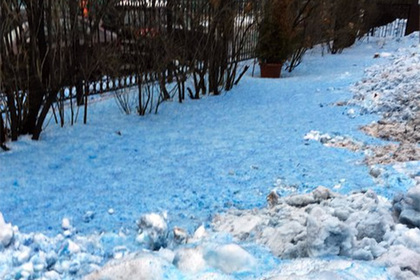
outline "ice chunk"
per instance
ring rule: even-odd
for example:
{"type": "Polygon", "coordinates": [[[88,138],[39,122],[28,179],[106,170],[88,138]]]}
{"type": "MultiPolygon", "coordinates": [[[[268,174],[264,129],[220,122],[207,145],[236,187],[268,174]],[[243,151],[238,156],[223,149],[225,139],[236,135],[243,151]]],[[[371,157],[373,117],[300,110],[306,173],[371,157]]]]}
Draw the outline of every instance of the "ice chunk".
{"type": "Polygon", "coordinates": [[[34,268],[32,262],[28,262],[24,264],[21,267],[21,269],[25,272],[27,272],[24,274],[30,275],[34,273],[34,268]]]}
{"type": "Polygon", "coordinates": [[[184,272],[195,274],[205,269],[206,265],[206,261],[204,259],[202,250],[201,246],[196,248],[182,248],[177,251],[174,258],[173,263],[177,268],[184,272]]]}
{"type": "Polygon", "coordinates": [[[307,257],[306,242],[305,243],[306,235],[306,228],[300,223],[296,221],[289,221],[285,223],[276,227],[265,227],[261,233],[260,242],[268,246],[275,255],[280,256],[287,258],[303,257],[307,257]]]}
{"type": "Polygon", "coordinates": [[[172,251],[172,250],[165,248],[161,249],[156,253],[160,256],[160,257],[167,261],[167,262],[172,263],[175,257],[175,252],[172,251]]]}
{"type": "Polygon", "coordinates": [[[139,228],[143,229],[147,229],[150,228],[155,230],[159,232],[163,232],[167,230],[167,226],[166,222],[162,216],[156,213],[152,213],[144,215],[143,215],[140,219],[138,223],[139,228]]]}
{"type": "Polygon", "coordinates": [[[18,264],[22,264],[26,262],[30,259],[31,255],[31,250],[30,248],[26,246],[22,246],[19,251],[15,251],[13,258],[15,263],[18,264]]]}
{"type": "MultiPolygon", "coordinates": [[[[8,224],[5,223],[4,218],[1,212],[0,213],[0,243],[2,246],[3,247],[8,247],[11,243],[13,239],[14,235],[14,233],[12,225],[10,223],[8,224]]],[[[0,248],[1,250],[1,246],[0,248]]]]}
{"type": "Polygon", "coordinates": [[[158,280],[163,279],[163,271],[162,266],[167,265],[165,261],[155,256],[147,254],[137,258],[132,259],[128,258],[116,263],[109,263],[104,267],[97,271],[85,277],[85,280],[93,280],[116,279],[131,279],[154,280],[158,280]]]}
{"type": "Polygon", "coordinates": [[[399,218],[400,222],[408,225],[418,227],[420,228],[420,212],[413,210],[415,209],[406,208],[402,210],[402,211],[399,218]]]}
{"type": "Polygon", "coordinates": [[[322,186],[318,186],[312,193],[313,193],[313,196],[316,201],[320,201],[329,199],[332,195],[331,191],[327,188],[322,186]]]}
{"type": "Polygon", "coordinates": [[[252,270],[256,263],[254,257],[241,247],[236,244],[229,244],[225,245],[221,245],[214,248],[208,248],[204,255],[204,257],[208,264],[213,267],[219,269],[225,273],[232,274],[230,273],[248,271],[252,270]]]}
{"type": "Polygon", "coordinates": [[[207,235],[206,230],[204,226],[205,225],[201,225],[195,232],[193,236],[193,239],[197,240],[205,238],[207,235]]]}
{"type": "Polygon", "coordinates": [[[300,195],[293,195],[285,198],[285,202],[291,206],[302,207],[315,203],[316,201],[313,196],[312,194],[304,194],[300,195]]]}
{"type": "Polygon", "coordinates": [[[418,185],[408,190],[407,195],[408,198],[411,199],[413,209],[420,212],[420,185],[418,185]]]}
{"type": "Polygon", "coordinates": [[[167,226],[164,216],[154,213],[150,213],[142,216],[138,222],[139,230],[140,234],[137,238],[137,241],[144,243],[148,245],[151,250],[157,250],[163,247],[166,247],[167,241],[167,226]]]}
{"type": "Polygon", "coordinates": [[[186,243],[188,238],[188,233],[183,229],[178,227],[174,227],[173,231],[174,239],[176,243],[186,243]]]}
{"type": "Polygon", "coordinates": [[[229,232],[233,234],[240,239],[245,239],[256,230],[258,229],[259,225],[263,224],[268,223],[268,218],[261,215],[256,215],[252,213],[243,212],[236,212],[236,215],[216,216],[215,221],[217,224],[217,219],[220,219],[224,222],[216,226],[217,231],[229,232]]]}
{"type": "Polygon", "coordinates": [[[69,219],[68,218],[64,218],[63,217],[61,226],[64,231],[72,229],[71,228],[71,224],[69,219]]]}
{"type": "Polygon", "coordinates": [[[80,246],[76,244],[76,243],[69,239],[65,241],[64,242],[59,252],[59,255],[62,256],[69,256],[73,254],[79,253],[81,250],[80,246]]]}
{"type": "Polygon", "coordinates": [[[396,197],[393,202],[394,204],[394,209],[399,216],[399,221],[402,223],[412,227],[420,227],[420,184],[408,190],[406,195],[396,197]]]}
{"type": "Polygon", "coordinates": [[[70,240],[68,240],[68,251],[72,254],[76,254],[80,252],[81,250],[80,246],[78,245],[74,242],[70,240]]]}
{"type": "Polygon", "coordinates": [[[59,273],[55,272],[57,271],[51,270],[53,271],[48,271],[44,273],[44,275],[45,279],[52,280],[60,280],[62,278],[59,273]]]}
{"type": "Polygon", "coordinates": [[[378,260],[379,263],[383,263],[387,266],[392,268],[392,272],[396,279],[418,279],[420,276],[420,254],[415,252],[412,250],[401,245],[393,246],[388,250],[388,252],[381,256],[378,260]]]}
{"type": "Polygon", "coordinates": [[[307,237],[308,255],[311,257],[318,257],[332,255],[338,255],[342,252],[345,252],[350,250],[352,246],[352,229],[335,217],[328,214],[325,210],[320,207],[314,207],[308,216],[307,225],[307,237]]]}

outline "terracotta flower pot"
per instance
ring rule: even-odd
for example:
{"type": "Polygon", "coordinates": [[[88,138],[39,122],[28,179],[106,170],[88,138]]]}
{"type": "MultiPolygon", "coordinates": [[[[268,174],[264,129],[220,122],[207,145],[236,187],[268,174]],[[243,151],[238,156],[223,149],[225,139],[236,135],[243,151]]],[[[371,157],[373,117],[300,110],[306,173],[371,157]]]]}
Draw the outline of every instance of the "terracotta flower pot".
{"type": "Polygon", "coordinates": [[[284,64],[278,63],[260,63],[260,67],[261,77],[264,78],[279,78],[281,73],[282,65],[284,64]]]}

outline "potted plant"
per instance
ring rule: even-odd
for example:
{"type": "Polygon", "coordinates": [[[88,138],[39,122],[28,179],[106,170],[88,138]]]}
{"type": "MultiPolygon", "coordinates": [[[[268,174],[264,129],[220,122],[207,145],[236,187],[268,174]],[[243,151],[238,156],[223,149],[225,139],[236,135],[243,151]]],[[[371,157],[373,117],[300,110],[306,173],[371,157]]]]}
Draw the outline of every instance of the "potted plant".
{"type": "Polygon", "coordinates": [[[292,43],[293,29],[289,11],[290,11],[291,0],[266,0],[264,10],[264,14],[259,26],[259,35],[256,50],[256,54],[259,60],[261,72],[261,77],[268,78],[276,78],[280,77],[282,66],[290,57],[293,53],[292,43]]]}

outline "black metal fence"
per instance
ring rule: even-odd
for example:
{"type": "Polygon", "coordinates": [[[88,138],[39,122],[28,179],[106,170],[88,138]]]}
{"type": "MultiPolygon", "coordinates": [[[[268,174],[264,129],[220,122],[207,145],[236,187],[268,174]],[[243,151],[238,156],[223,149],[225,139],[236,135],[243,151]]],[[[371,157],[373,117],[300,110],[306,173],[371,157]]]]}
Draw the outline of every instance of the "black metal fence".
{"type": "MultiPolygon", "coordinates": [[[[146,84],[146,90],[150,90],[149,84],[154,82],[160,92],[157,104],[171,97],[165,85],[176,80],[179,102],[183,101],[186,91],[192,99],[208,92],[218,94],[222,90],[230,90],[245,72],[238,69],[238,62],[254,57],[257,40],[257,23],[262,12],[262,1],[258,0],[9,0],[0,2],[0,85],[1,135],[8,135],[15,141],[20,134],[31,134],[36,140],[43,128],[43,123],[51,108],[58,108],[62,126],[64,122],[64,101],[70,100],[70,107],[75,100],[78,106],[84,105],[84,122],[86,122],[88,96],[138,85],[138,113],[144,114],[151,98],[151,93],[143,93],[142,85],[146,84]],[[192,80],[193,86],[186,85],[187,80],[192,80]]],[[[73,108],[71,119],[73,123],[73,108]]]]}
{"type": "MultiPolygon", "coordinates": [[[[108,1],[90,0],[60,1],[44,0],[45,25],[47,29],[46,48],[50,49],[60,44],[60,55],[68,56],[61,63],[67,63],[65,87],[61,89],[61,97],[68,98],[83,90],[83,94],[95,94],[133,86],[139,82],[137,64],[142,60],[142,67],[145,72],[152,70],[146,64],[151,63],[144,60],[164,51],[158,44],[171,35],[175,37],[173,49],[174,55],[173,60],[177,60],[179,52],[194,54],[210,46],[207,40],[220,40],[220,32],[227,32],[225,26],[220,27],[220,21],[225,20],[223,13],[228,13],[231,28],[226,47],[226,58],[229,63],[254,58],[257,39],[256,22],[261,12],[261,0],[128,0],[108,1]],[[89,67],[90,64],[95,63],[95,59],[119,60],[110,67],[89,67]]],[[[2,48],[0,49],[4,63],[25,67],[23,62],[31,46],[27,20],[28,20],[27,7],[20,3],[19,8],[11,6],[12,10],[8,16],[13,18],[10,23],[2,28],[2,48]]],[[[15,89],[26,91],[31,78],[25,69],[14,69],[15,89]]],[[[219,55],[209,51],[205,54],[211,56],[219,55]]]]}

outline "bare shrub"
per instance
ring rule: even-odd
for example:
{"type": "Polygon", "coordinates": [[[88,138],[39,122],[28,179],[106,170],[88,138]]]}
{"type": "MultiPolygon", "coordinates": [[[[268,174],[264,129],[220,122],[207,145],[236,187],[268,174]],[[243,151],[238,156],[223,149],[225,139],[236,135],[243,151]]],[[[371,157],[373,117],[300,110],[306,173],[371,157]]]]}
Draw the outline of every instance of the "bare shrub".
{"type": "Polygon", "coordinates": [[[122,89],[120,90],[116,90],[114,93],[115,99],[118,106],[121,111],[122,112],[128,115],[131,114],[136,105],[137,101],[133,98],[132,94],[129,89],[122,89]]]}

